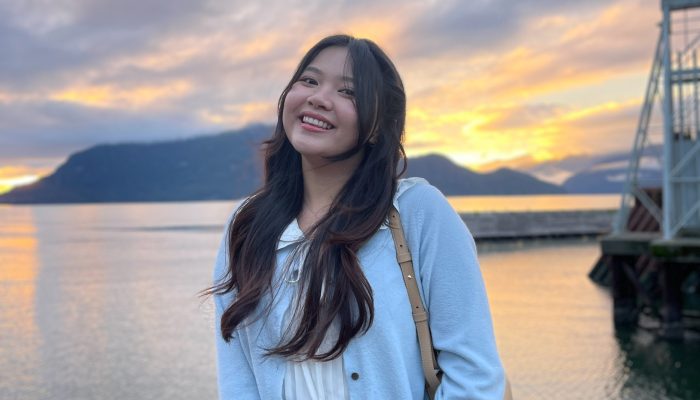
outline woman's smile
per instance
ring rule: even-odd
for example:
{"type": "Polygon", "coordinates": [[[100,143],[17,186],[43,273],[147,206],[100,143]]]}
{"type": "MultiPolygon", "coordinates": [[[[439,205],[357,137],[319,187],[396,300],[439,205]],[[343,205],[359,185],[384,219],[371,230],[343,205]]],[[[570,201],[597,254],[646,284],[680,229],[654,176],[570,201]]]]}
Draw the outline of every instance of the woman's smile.
{"type": "Polygon", "coordinates": [[[317,114],[310,113],[304,112],[299,118],[302,123],[302,127],[313,132],[321,132],[330,130],[336,127],[323,117],[317,114]]]}

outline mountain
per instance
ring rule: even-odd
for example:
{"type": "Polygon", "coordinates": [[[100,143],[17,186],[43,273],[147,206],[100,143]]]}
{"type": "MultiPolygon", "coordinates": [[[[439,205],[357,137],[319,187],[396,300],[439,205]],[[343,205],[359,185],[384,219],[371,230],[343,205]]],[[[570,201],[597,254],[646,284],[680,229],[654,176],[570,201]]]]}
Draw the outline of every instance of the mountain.
{"type": "MultiPolygon", "coordinates": [[[[590,165],[574,174],[564,181],[562,185],[569,193],[622,193],[626,179],[630,157],[630,153],[613,153],[599,158],[590,165]]],[[[662,145],[647,147],[640,160],[637,179],[641,187],[660,187],[662,183],[662,167],[661,160],[662,145]]]]}
{"type": "Polygon", "coordinates": [[[481,174],[458,166],[445,157],[437,155],[430,155],[422,157],[409,159],[406,176],[417,176],[426,178],[430,183],[437,187],[446,195],[502,195],[525,194],[558,194],[565,193],[564,189],[559,186],[539,180],[527,174],[504,168],[488,173],[481,174]]]}
{"type": "Polygon", "coordinates": [[[15,203],[54,203],[206,200],[239,198],[250,194],[262,179],[262,167],[258,151],[260,142],[272,132],[270,126],[254,125],[238,131],[182,140],[140,144],[119,144],[99,145],[72,155],[50,175],[31,185],[22,186],[0,196],[0,202],[15,203]]]}
{"type": "MultiPolygon", "coordinates": [[[[262,160],[259,150],[261,142],[271,134],[273,127],[254,124],[244,129],[214,135],[173,141],[139,144],[113,144],[99,145],[73,154],[50,175],[33,184],[16,188],[0,197],[1,203],[64,203],[217,200],[240,198],[252,193],[262,182],[262,160]]],[[[526,174],[503,168],[490,173],[480,174],[458,166],[442,156],[432,155],[408,160],[407,176],[418,176],[426,178],[446,195],[564,193],[564,188],[541,181],[526,174]]]]}
{"type": "MultiPolygon", "coordinates": [[[[611,193],[618,194],[622,192],[625,181],[630,158],[630,152],[615,152],[605,154],[572,156],[561,159],[537,163],[530,162],[522,164],[518,169],[539,179],[562,186],[569,193],[611,193]]],[[[662,173],[661,156],[664,147],[658,143],[645,147],[641,160],[638,173],[638,180],[643,187],[661,186],[662,173]]]]}

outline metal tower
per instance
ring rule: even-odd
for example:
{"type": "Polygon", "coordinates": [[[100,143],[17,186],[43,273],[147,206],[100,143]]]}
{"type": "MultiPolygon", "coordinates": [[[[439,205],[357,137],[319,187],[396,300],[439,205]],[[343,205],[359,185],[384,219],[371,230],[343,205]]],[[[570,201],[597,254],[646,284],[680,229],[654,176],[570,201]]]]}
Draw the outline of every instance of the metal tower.
{"type": "Polygon", "coordinates": [[[612,289],[614,322],[617,327],[636,325],[641,312],[647,315],[657,315],[662,323],[658,335],[670,339],[683,339],[686,324],[687,298],[700,295],[700,291],[688,292],[683,283],[692,274],[700,274],[700,139],[700,71],[697,52],[700,47],[700,0],[661,0],[663,19],[635,138],[620,209],[611,234],[601,239],[602,258],[591,275],[602,276],[600,272],[609,273],[612,289]],[[642,188],[639,177],[639,169],[651,136],[658,136],[663,143],[663,173],[661,194],[658,189],[642,188]],[[659,134],[649,132],[656,98],[660,100],[662,122],[659,134]]]}
{"type": "Polygon", "coordinates": [[[658,222],[662,228],[662,239],[667,240],[700,234],[700,142],[698,138],[700,134],[700,71],[697,54],[700,43],[700,0],[661,0],[663,19],[639,121],[621,204],[613,229],[615,234],[625,233],[631,206],[636,198],[658,222]],[[639,164],[649,140],[649,125],[656,95],[660,95],[663,118],[663,207],[659,208],[641,188],[638,179],[639,164]]]}

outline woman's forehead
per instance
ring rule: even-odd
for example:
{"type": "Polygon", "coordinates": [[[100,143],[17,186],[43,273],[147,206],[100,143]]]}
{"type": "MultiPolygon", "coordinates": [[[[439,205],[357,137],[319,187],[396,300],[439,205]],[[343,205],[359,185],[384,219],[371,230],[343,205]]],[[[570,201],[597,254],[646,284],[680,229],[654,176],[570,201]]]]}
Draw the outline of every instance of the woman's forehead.
{"type": "Polygon", "coordinates": [[[303,72],[309,72],[327,77],[335,78],[346,81],[352,81],[352,64],[346,47],[332,46],[321,50],[309,63],[303,70],[303,72]]]}

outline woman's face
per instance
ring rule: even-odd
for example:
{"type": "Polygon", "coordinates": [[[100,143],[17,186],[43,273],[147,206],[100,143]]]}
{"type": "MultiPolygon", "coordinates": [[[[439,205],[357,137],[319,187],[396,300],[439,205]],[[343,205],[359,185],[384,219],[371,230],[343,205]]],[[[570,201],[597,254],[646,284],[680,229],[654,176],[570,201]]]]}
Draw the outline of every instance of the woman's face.
{"type": "Polygon", "coordinates": [[[328,47],[320,52],[302,72],[298,80],[294,82],[285,99],[283,111],[283,125],[288,139],[294,148],[302,155],[302,159],[311,164],[328,164],[326,158],[339,155],[355,147],[358,141],[357,114],[354,102],[352,72],[349,65],[346,69],[347,47],[328,47]]]}

